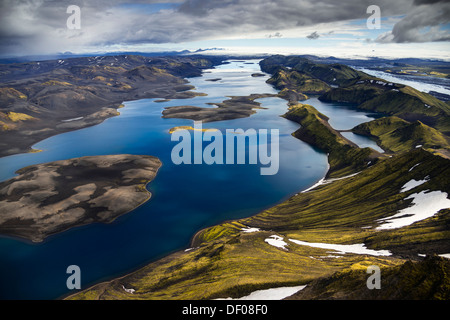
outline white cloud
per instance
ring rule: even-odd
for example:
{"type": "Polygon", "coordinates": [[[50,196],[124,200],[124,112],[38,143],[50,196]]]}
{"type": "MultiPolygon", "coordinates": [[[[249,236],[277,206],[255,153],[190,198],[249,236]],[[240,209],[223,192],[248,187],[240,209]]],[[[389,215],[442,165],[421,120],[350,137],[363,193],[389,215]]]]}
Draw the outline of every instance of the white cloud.
{"type": "Polygon", "coordinates": [[[150,13],[146,10],[138,10],[143,6],[164,1],[135,1],[135,6],[125,1],[105,1],[70,0],[60,1],[28,0],[13,1],[7,0],[1,3],[0,42],[1,52],[29,53],[47,51],[78,51],[85,47],[119,45],[135,45],[143,43],[164,44],[213,39],[245,38],[257,33],[268,34],[282,34],[286,36],[284,31],[325,24],[339,23],[353,19],[363,19],[367,16],[366,7],[376,1],[386,15],[402,13],[404,5],[410,5],[412,0],[401,0],[394,3],[390,0],[364,1],[304,0],[199,0],[169,1],[180,3],[179,9],[163,10],[156,13],[150,13]],[[81,9],[81,30],[67,30],[66,25],[67,14],[65,10],[69,4],[79,5],[81,9]]]}

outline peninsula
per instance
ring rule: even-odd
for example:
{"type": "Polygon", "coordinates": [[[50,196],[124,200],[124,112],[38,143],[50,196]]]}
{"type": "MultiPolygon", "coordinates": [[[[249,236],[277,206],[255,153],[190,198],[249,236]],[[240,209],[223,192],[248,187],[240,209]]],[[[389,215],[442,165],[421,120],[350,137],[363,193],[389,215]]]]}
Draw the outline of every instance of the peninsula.
{"type": "Polygon", "coordinates": [[[201,75],[202,71],[221,62],[221,58],[191,57],[148,57],[133,55],[119,55],[117,56],[101,56],[7,64],[0,65],[0,157],[20,153],[31,151],[30,147],[37,142],[54,135],[98,124],[108,118],[119,114],[117,109],[123,106],[123,102],[147,98],[174,99],[190,98],[202,94],[191,90],[195,88],[187,82],[187,78],[201,75]]]}

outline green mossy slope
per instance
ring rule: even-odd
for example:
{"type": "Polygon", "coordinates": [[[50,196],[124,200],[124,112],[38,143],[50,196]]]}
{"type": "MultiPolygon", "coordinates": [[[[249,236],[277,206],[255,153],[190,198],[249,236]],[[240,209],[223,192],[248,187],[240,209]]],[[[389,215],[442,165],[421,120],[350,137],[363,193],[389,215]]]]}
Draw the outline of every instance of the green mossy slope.
{"type": "Polygon", "coordinates": [[[330,168],[328,173],[328,177],[335,177],[347,175],[361,170],[367,167],[368,163],[374,161],[382,155],[370,148],[360,148],[350,141],[345,138],[328,124],[328,118],[319,112],[314,107],[304,104],[298,104],[289,106],[289,110],[283,117],[301,124],[301,128],[293,133],[294,136],[328,153],[330,168]]]}
{"type": "MultiPolygon", "coordinates": [[[[450,161],[421,149],[417,149],[379,162],[355,176],[336,180],[330,180],[313,190],[295,195],[288,200],[255,216],[206,228],[197,233],[189,250],[177,252],[124,277],[96,285],[68,299],[208,299],[244,296],[252,291],[274,287],[300,285],[325,277],[330,277],[338,271],[353,270],[366,270],[369,265],[376,265],[382,268],[399,266],[405,262],[404,256],[416,260],[421,258],[417,254],[445,253],[450,250],[448,243],[450,235],[450,210],[444,210],[432,217],[403,228],[388,230],[377,230],[378,219],[392,215],[411,204],[406,199],[410,194],[424,190],[439,190],[450,193],[450,186],[447,178],[450,173],[450,161]],[[352,244],[363,243],[371,250],[390,250],[392,256],[378,256],[363,254],[344,254],[331,250],[296,244],[290,239],[311,242],[341,244],[352,244]],[[422,185],[405,192],[401,191],[402,186],[412,179],[424,179],[427,175],[429,180],[422,185]],[[284,248],[273,246],[266,240],[276,235],[286,243],[284,248]],[[259,228],[254,232],[245,232],[247,227],[259,228]],[[124,289],[134,289],[133,294],[124,289]]],[[[348,282],[347,286],[353,286],[352,282],[348,282]]]]}
{"type": "Polygon", "coordinates": [[[266,82],[272,85],[279,90],[288,89],[293,90],[299,93],[306,94],[321,94],[331,89],[331,87],[326,83],[320,80],[299,72],[285,69],[280,69],[266,82]]]}
{"type": "Polygon", "coordinates": [[[319,97],[320,100],[326,102],[345,102],[358,104],[358,109],[373,111],[390,115],[394,115],[408,121],[414,121],[418,120],[447,134],[450,132],[450,110],[447,104],[428,94],[417,90],[411,87],[392,83],[376,78],[360,80],[348,86],[333,89],[319,97]]]}
{"type": "Polygon", "coordinates": [[[286,300],[327,300],[331,299],[338,300],[450,300],[450,260],[436,256],[430,256],[420,262],[416,262],[408,261],[399,266],[387,267],[380,269],[381,274],[380,289],[367,290],[366,281],[368,276],[365,270],[347,270],[339,272],[328,278],[320,279],[316,280],[304,289],[286,300]]]}
{"type": "MultiPolygon", "coordinates": [[[[329,84],[330,79],[342,87],[326,92],[331,101],[347,101],[362,104],[381,97],[388,99],[394,92],[393,109],[385,109],[386,113],[399,111],[403,98],[420,103],[408,107],[410,111],[402,113],[403,120],[395,116],[373,121],[359,127],[360,133],[377,137],[396,152],[390,156],[380,154],[369,148],[359,148],[330,126],[327,117],[311,106],[293,103],[284,117],[301,124],[294,136],[328,153],[330,170],[325,179],[309,190],[297,194],[285,201],[254,216],[209,227],[199,231],[192,239],[192,248],[172,254],[124,277],[96,285],[68,298],[73,299],[210,299],[243,296],[255,290],[311,283],[313,289],[308,289],[306,298],[387,299],[386,293],[398,299],[449,299],[448,262],[439,258],[421,263],[408,262],[422,260],[421,255],[450,253],[450,210],[445,208],[429,217],[406,226],[390,229],[379,229],[382,221],[413,205],[412,194],[435,192],[450,194],[450,160],[429,148],[438,146],[444,147],[441,133],[413,119],[418,115],[423,119],[436,121],[439,126],[447,122],[446,111],[439,101],[425,94],[412,91],[407,87],[371,77],[347,67],[312,64],[305,59],[297,57],[272,56],[260,62],[262,71],[281,76],[273,83],[285,91],[287,98],[298,93],[292,84],[312,77],[329,84]],[[373,297],[366,286],[367,268],[370,264],[382,268],[383,288],[389,286],[385,292],[373,297]],[[344,245],[363,245],[368,249],[377,251],[373,254],[344,253],[334,250],[317,247],[299,242],[344,245]],[[405,191],[404,186],[414,180],[420,183],[405,191]],[[420,140],[428,148],[414,148],[420,140]],[[412,288],[418,288],[417,293],[411,293],[412,288]],[[276,247],[271,240],[278,240],[276,247]],[[413,276],[407,280],[407,272],[413,276]],[[336,76],[339,70],[342,77],[336,76]]],[[[379,100],[383,109],[389,101],[379,100]]]]}
{"type": "Polygon", "coordinates": [[[372,137],[376,139],[378,143],[384,150],[392,152],[402,152],[410,150],[420,146],[424,148],[441,149],[450,149],[448,138],[437,130],[418,121],[411,123],[394,116],[390,117],[385,117],[361,124],[353,128],[352,132],[358,134],[372,137]]]}

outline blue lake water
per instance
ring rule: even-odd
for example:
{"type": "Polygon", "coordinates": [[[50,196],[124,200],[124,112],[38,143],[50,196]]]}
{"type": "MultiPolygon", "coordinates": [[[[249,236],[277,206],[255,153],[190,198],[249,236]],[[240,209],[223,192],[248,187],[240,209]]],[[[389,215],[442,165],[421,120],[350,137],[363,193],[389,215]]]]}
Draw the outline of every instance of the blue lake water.
{"type": "MultiPolygon", "coordinates": [[[[278,98],[264,98],[258,100],[264,109],[258,109],[257,113],[247,118],[203,124],[203,128],[215,128],[225,133],[225,129],[278,129],[280,133],[279,148],[279,172],[275,175],[265,176],[260,174],[261,164],[227,165],[176,165],[171,162],[171,150],[178,143],[172,141],[168,130],[175,126],[194,124],[191,120],[173,119],[161,119],[161,112],[165,107],[181,105],[210,106],[204,103],[221,102],[229,96],[257,93],[276,93],[274,89],[265,83],[268,77],[251,77],[252,73],[260,71],[257,61],[251,60],[244,62],[233,62],[216,67],[200,77],[188,79],[197,91],[208,95],[195,98],[158,103],[153,99],[126,102],[120,116],[108,119],[99,125],[55,136],[38,143],[33,147],[44,151],[40,153],[20,154],[0,159],[0,180],[11,178],[16,170],[28,165],[83,156],[127,153],[152,155],[160,158],[163,164],[156,177],[147,187],[152,193],[152,198],[144,204],[110,224],[95,224],[79,227],[51,236],[41,243],[33,243],[7,237],[0,237],[0,299],[55,299],[71,292],[66,287],[68,265],[80,266],[82,288],[125,274],[174,251],[189,247],[190,238],[198,230],[227,220],[246,217],[257,213],[312,185],[325,175],[328,167],[326,155],[290,135],[300,126],[281,117],[287,110],[286,101],[278,98]],[[221,78],[218,82],[205,80],[221,78]]],[[[314,105],[323,113],[330,117],[330,123],[338,129],[349,129],[355,125],[373,119],[373,115],[335,104],[325,104],[313,98],[305,102],[314,105]]],[[[370,139],[362,137],[363,141],[370,144],[370,139]]]]}

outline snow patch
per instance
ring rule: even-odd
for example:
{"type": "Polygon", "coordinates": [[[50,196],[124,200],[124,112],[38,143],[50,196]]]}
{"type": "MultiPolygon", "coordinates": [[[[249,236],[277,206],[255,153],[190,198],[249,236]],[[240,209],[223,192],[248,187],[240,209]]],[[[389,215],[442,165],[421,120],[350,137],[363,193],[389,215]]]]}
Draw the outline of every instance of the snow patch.
{"type": "Polygon", "coordinates": [[[324,184],[325,180],[323,177],[322,179],[320,179],[317,183],[306,189],[301,192],[301,193],[305,193],[313,189],[314,189],[319,186],[323,184],[324,184]]]}
{"type": "Polygon", "coordinates": [[[275,235],[273,235],[268,238],[267,237],[264,241],[271,245],[282,249],[286,250],[288,250],[284,247],[288,245],[283,239],[282,237],[275,235]]]}
{"type": "Polygon", "coordinates": [[[60,120],[63,122],[68,122],[80,120],[84,118],[85,117],[76,117],[78,118],[73,118],[65,120],[60,120]]]}
{"type": "Polygon", "coordinates": [[[387,250],[374,250],[366,248],[364,244],[357,244],[345,245],[337,244],[317,243],[313,243],[292,239],[288,240],[292,242],[301,245],[313,247],[317,248],[328,249],[336,251],[341,254],[349,253],[360,254],[364,254],[378,256],[387,256],[391,255],[391,252],[387,250]]]}
{"type": "Polygon", "coordinates": [[[433,216],[441,210],[450,207],[450,201],[447,193],[440,191],[430,191],[426,190],[419,193],[414,193],[404,200],[412,199],[412,206],[399,211],[398,213],[390,217],[383,218],[378,220],[383,223],[375,229],[382,230],[404,227],[433,216]]]}
{"type": "Polygon", "coordinates": [[[125,288],[122,284],[122,288],[128,293],[129,293],[133,294],[135,291],[135,289],[129,289],[125,288]]]}
{"type": "Polygon", "coordinates": [[[328,184],[333,182],[336,181],[346,179],[355,176],[361,172],[356,172],[358,173],[350,174],[350,175],[338,178],[333,178],[325,180],[324,178],[320,179],[317,183],[310,187],[302,191],[301,193],[305,193],[316,188],[317,187],[323,184],[328,184]]]}
{"type": "Polygon", "coordinates": [[[281,287],[255,291],[246,296],[240,298],[234,299],[233,298],[217,299],[218,300],[281,300],[292,295],[297,292],[305,288],[307,286],[303,285],[302,286],[286,287],[281,287]]]}
{"type": "Polygon", "coordinates": [[[410,168],[408,172],[410,172],[415,168],[421,164],[422,163],[419,163],[410,168]]]}
{"type": "Polygon", "coordinates": [[[241,232],[242,231],[246,233],[258,232],[261,231],[259,228],[245,227],[247,228],[241,228],[241,232]]]}
{"type": "Polygon", "coordinates": [[[400,192],[405,192],[410,190],[428,181],[429,180],[413,180],[415,179],[411,180],[402,186],[400,192]]]}

